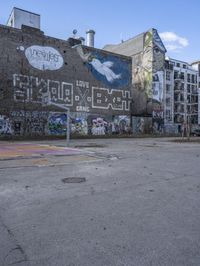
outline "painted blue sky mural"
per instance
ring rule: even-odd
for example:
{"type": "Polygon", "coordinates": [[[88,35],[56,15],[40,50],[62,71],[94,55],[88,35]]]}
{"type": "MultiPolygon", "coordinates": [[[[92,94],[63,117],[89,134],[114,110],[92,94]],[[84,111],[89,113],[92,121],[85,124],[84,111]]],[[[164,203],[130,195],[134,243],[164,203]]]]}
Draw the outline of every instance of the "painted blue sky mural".
{"type": "Polygon", "coordinates": [[[130,80],[130,72],[129,67],[127,61],[123,60],[120,58],[115,56],[109,55],[105,56],[105,55],[98,52],[92,52],[89,57],[88,62],[87,60],[86,65],[97,80],[101,81],[104,85],[114,88],[122,88],[125,86],[127,86],[130,80]]]}

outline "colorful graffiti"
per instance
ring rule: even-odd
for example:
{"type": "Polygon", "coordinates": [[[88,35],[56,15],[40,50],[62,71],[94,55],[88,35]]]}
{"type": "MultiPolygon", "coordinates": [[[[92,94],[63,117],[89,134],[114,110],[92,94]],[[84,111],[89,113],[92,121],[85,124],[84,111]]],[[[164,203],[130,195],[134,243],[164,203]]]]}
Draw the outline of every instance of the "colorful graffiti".
{"type": "Polygon", "coordinates": [[[71,132],[72,134],[87,135],[88,133],[88,124],[86,119],[82,118],[71,118],[71,132]]]}
{"type": "Polygon", "coordinates": [[[12,120],[13,128],[13,134],[16,135],[45,135],[47,130],[47,128],[48,112],[36,111],[31,111],[18,110],[10,112],[10,119],[12,120]]]}
{"type": "Polygon", "coordinates": [[[142,65],[144,73],[144,86],[145,92],[148,98],[151,98],[152,96],[152,75],[153,57],[152,50],[153,46],[152,41],[152,33],[153,32],[149,31],[145,33],[144,38],[144,48],[143,52],[142,65]]]}
{"type": "Polygon", "coordinates": [[[3,115],[0,115],[0,135],[11,135],[12,133],[12,129],[10,120],[7,116],[3,115]]]}
{"type": "Polygon", "coordinates": [[[143,49],[140,54],[134,56],[133,65],[133,77],[134,87],[141,93],[142,91],[144,99],[145,98],[151,98],[152,92],[152,74],[153,54],[152,50],[153,46],[152,41],[152,33],[153,32],[149,31],[144,34],[143,41],[144,44],[143,49]]]}
{"type": "Polygon", "coordinates": [[[153,119],[153,133],[163,133],[164,131],[164,114],[163,110],[159,110],[159,109],[157,110],[153,110],[153,115],[152,113],[153,119]]]}
{"type": "Polygon", "coordinates": [[[146,134],[152,133],[152,118],[150,117],[132,117],[132,130],[134,134],[144,134],[148,133],[146,134]]]}
{"type": "Polygon", "coordinates": [[[130,117],[126,116],[116,116],[114,119],[113,123],[112,121],[112,134],[127,134],[125,133],[131,134],[130,121],[130,117]]]}
{"type": "Polygon", "coordinates": [[[130,119],[130,117],[128,116],[115,116],[111,119],[106,119],[102,117],[93,118],[92,121],[91,134],[94,135],[107,135],[126,134],[131,134],[130,119]]]}
{"type": "Polygon", "coordinates": [[[127,62],[114,55],[106,55],[102,53],[96,51],[94,52],[84,52],[82,47],[83,46],[79,45],[75,47],[80,56],[85,63],[88,68],[96,79],[100,81],[105,85],[114,88],[120,88],[128,85],[130,80],[130,71],[127,62]]]}
{"type": "Polygon", "coordinates": [[[107,133],[108,129],[108,122],[103,119],[105,118],[98,117],[97,118],[92,120],[92,124],[91,133],[93,135],[105,135],[107,133]]]}
{"type": "Polygon", "coordinates": [[[48,130],[49,134],[54,135],[62,135],[66,134],[67,126],[67,115],[64,113],[51,113],[48,120],[48,130]]]}
{"type": "Polygon", "coordinates": [[[154,45],[156,45],[158,49],[159,49],[164,53],[166,53],[167,52],[165,47],[160,37],[157,32],[157,30],[153,29],[153,41],[154,45]]]}
{"type": "Polygon", "coordinates": [[[142,134],[144,133],[144,130],[145,122],[143,117],[134,117],[133,120],[133,133],[142,134]]]}

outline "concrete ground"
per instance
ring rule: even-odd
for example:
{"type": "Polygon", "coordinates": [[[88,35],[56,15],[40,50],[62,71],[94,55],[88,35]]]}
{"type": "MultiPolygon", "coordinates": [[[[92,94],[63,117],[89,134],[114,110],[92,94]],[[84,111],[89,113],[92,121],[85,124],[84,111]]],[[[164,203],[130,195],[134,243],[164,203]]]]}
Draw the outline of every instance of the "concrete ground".
{"type": "Polygon", "coordinates": [[[13,143],[9,142],[0,142],[0,265],[39,266],[150,266],[179,265],[200,266],[200,176],[199,172],[200,158],[200,143],[176,143],[168,139],[120,139],[72,140],[70,148],[63,148],[65,141],[51,141],[31,142],[26,145],[22,142],[13,143]],[[78,177],[86,178],[86,182],[76,183],[65,183],[62,179],[71,177],[71,181],[78,177]]]}

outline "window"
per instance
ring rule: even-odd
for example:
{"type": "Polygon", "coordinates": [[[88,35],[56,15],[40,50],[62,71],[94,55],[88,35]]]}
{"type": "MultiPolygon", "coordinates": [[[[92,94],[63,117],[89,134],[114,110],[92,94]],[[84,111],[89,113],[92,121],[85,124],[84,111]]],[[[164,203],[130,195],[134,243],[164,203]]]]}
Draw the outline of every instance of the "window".
{"type": "Polygon", "coordinates": [[[171,93],[171,86],[168,84],[166,84],[166,93],[169,94],[171,93]]]}
{"type": "Polygon", "coordinates": [[[171,111],[170,110],[166,110],[166,120],[170,121],[171,119],[171,111]]]}
{"type": "Polygon", "coordinates": [[[187,83],[187,93],[191,93],[190,88],[191,88],[189,83],[188,85],[187,83]]]}
{"type": "Polygon", "coordinates": [[[195,75],[192,75],[192,83],[196,83],[196,79],[195,75]]]}
{"type": "Polygon", "coordinates": [[[178,77],[178,71],[174,71],[174,79],[177,79],[178,77]]]}
{"type": "Polygon", "coordinates": [[[176,66],[179,67],[180,67],[180,63],[177,63],[176,66]]]}
{"type": "Polygon", "coordinates": [[[184,79],[184,73],[182,71],[180,77],[183,81],[184,79]]]}
{"type": "Polygon", "coordinates": [[[166,80],[170,80],[171,79],[170,76],[170,72],[168,70],[166,73],[166,80]]]}
{"type": "Polygon", "coordinates": [[[183,63],[183,68],[186,69],[186,65],[184,64],[183,63]]]}
{"type": "Polygon", "coordinates": [[[166,105],[168,105],[168,107],[171,103],[171,99],[169,97],[167,98],[166,99],[166,105]]]}

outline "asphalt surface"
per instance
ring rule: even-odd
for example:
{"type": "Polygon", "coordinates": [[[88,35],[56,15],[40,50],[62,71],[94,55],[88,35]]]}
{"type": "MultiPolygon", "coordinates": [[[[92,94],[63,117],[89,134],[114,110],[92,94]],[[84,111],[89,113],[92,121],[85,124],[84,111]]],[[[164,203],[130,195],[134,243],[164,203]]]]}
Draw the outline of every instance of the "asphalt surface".
{"type": "MultiPolygon", "coordinates": [[[[167,265],[194,266],[200,266],[200,176],[199,172],[200,160],[200,143],[174,143],[170,139],[156,139],[137,139],[75,140],[71,142],[71,148],[78,147],[71,153],[63,154],[37,153],[37,158],[32,154],[16,157],[16,153],[8,158],[2,157],[0,161],[0,265],[66,266],[163,266],[167,265]],[[67,183],[62,181],[69,177],[71,182],[75,178],[85,177],[86,181],[79,183],[67,183]]],[[[38,144],[53,145],[58,148],[64,146],[64,141],[30,142],[33,146],[38,144]]]]}

